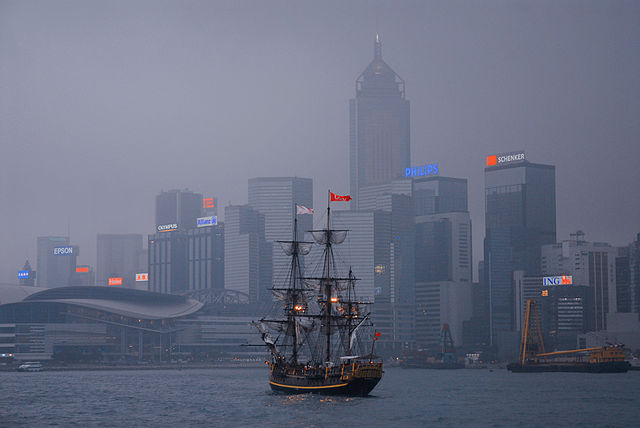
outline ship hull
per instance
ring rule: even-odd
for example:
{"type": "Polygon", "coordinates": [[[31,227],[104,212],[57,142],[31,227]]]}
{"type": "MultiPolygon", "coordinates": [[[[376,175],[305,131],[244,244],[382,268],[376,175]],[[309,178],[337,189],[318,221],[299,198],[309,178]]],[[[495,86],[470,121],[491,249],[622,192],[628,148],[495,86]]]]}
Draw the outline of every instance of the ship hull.
{"type": "Polygon", "coordinates": [[[624,361],[617,361],[613,362],[591,363],[566,363],[562,364],[556,363],[552,364],[548,363],[526,364],[525,365],[513,363],[507,365],[507,369],[515,373],[559,372],[569,372],[592,373],[626,373],[629,369],[629,364],[624,361]]]}
{"type": "Polygon", "coordinates": [[[380,378],[373,378],[369,379],[355,379],[345,382],[334,384],[321,384],[311,381],[307,385],[303,385],[299,378],[295,382],[287,383],[287,379],[275,381],[271,380],[269,382],[271,389],[275,392],[285,394],[298,394],[309,393],[325,395],[356,396],[367,396],[379,382],[380,378]]]}

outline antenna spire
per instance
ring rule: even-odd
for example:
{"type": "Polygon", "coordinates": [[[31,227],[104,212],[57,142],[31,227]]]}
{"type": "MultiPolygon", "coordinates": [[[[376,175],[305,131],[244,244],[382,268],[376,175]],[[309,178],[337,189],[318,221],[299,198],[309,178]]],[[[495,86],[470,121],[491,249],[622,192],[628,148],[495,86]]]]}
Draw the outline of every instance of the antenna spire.
{"type": "Polygon", "coordinates": [[[375,41],[374,46],[374,56],[376,59],[381,58],[381,41],[380,37],[378,33],[376,33],[375,41]]]}

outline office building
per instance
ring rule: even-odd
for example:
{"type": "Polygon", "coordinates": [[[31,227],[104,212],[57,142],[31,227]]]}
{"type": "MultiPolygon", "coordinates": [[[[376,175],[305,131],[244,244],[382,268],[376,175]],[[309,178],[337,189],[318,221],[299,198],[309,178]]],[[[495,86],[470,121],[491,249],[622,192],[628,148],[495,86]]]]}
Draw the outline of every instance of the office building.
{"type": "Polygon", "coordinates": [[[233,205],[225,207],[224,252],[224,289],[245,293],[251,303],[271,300],[272,296],[269,290],[272,285],[272,260],[271,256],[272,246],[265,240],[265,216],[248,205],[233,205]]]}
{"type": "Polygon", "coordinates": [[[95,273],[92,267],[87,265],[79,265],[75,267],[75,271],[72,275],[70,285],[75,286],[96,286],[95,273]]]}
{"type": "Polygon", "coordinates": [[[618,312],[627,313],[637,313],[640,320],[640,232],[634,241],[627,246],[619,248],[616,259],[616,288],[617,308],[618,312]]]}
{"type": "Polygon", "coordinates": [[[523,152],[512,153],[488,156],[485,171],[485,223],[486,229],[484,245],[485,267],[485,281],[489,288],[490,314],[490,338],[493,343],[499,334],[506,334],[510,338],[515,330],[514,299],[512,283],[513,270],[524,270],[526,275],[540,275],[540,245],[556,243],[555,166],[538,164],[527,161],[523,152]]]}
{"type": "Polygon", "coordinates": [[[122,278],[122,287],[129,288],[136,288],[136,275],[140,273],[148,273],[140,264],[141,254],[143,254],[143,236],[140,234],[97,234],[97,252],[96,281],[95,285],[102,286],[109,286],[109,278],[122,278]]]}
{"type": "Polygon", "coordinates": [[[187,189],[183,190],[176,190],[164,191],[156,196],[156,231],[159,232],[177,229],[183,231],[197,227],[197,218],[202,216],[203,205],[205,204],[202,194],[192,192],[187,189]]]}
{"type": "Polygon", "coordinates": [[[187,233],[188,261],[188,273],[189,277],[188,288],[190,290],[212,289],[220,291],[224,289],[224,224],[218,223],[219,224],[189,230],[187,233]]]}
{"type": "Polygon", "coordinates": [[[416,339],[418,346],[428,346],[438,342],[443,323],[449,324],[453,339],[458,344],[462,344],[463,330],[463,323],[472,317],[472,253],[471,222],[467,204],[467,179],[433,176],[413,180],[413,196],[415,207],[415,269],[416,339]]]}
{"type": "Polygon", "coordinates": [[[566,240],[556,244],[544,245],[541,250],[541,264],[542,274],[546,276],[559,275],[571,275],[573,285],[588,287],[593,304],[592,312],[588,314],[591,328],[595,331],[607,330],[607,316],[617,312],[616,283],[616,261],[617,249],[606,243],[584,241],[584,232],[579,231],[572,235],[570,240],[566,240]]]}
{"type": "Polygon", "coordinates": [[[160,232],[148,236],[148,286],[150,291],[168,294],[178,294],[183,293],[189,290],[188,250],[188,237],[187,232],[178,230],[160,232]]]}
{"type": "Polygon", "coordinates": [[[349,140],[350,144],[350,194],[353,199],[351,203],[351,209],[362,209],[359,205],[361,188],[368,186],[382,184],[402,177],[405,169],[410,163],[410,108],[409,101],[405,99],[405,83],[385,62],[382,58],[380,37],[376,35],[374,46],[374,58],[361,75],[356,79],[356,97],[349,102],[350,120],[349,140]]]}
{"type": "Polygon", "coordinates": [[[37,283],[38,287],[47,288],[69,286],[76,267],[76,262],[79,251],[79,247],[70,245],[69,238],[65,237],[48,236],[48,237],[37,237],[37,273],[38,271],[37,283]]]}
{"type": "MultiPolygon", "coordinates": [[[[264,216],[264,233],[266,241],[271,245],[273,281],[280,283],[285,281],[289,271],[290,259],[281,249],[277,241],[282,240],[291,240],[293,236],[293,227],[297,204],[309,208],[313,208],[313,184],[311,179],[295,177],[261,177],[250,179],[248,183],[248,205],[264,216]]],[[[304,233],[313,228],[313,215],[298,215],[298,239],[303,241],[304,233]]]]}

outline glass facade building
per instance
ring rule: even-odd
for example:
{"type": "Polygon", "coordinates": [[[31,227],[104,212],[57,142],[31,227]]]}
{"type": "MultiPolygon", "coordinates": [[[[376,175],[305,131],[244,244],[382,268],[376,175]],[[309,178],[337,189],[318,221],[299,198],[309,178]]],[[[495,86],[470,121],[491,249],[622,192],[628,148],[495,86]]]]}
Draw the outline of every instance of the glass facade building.
{"type": "Polygon", "coordinates": [[[484,246],[485,264],[485,283],[489,285],[490,327],[491,338],[493,342],[499,332],[514,332],[515,324],[514,297],[512,282],[512,273],[516,270],[522,270],[528,275],[536,275],[540,273],[540,245],[556,243],[556,221],[555,166],[549,165],[537,164],[522,160],[485,168],[485,223],[486,229],[484,246]]]}
{"type": "Polygon", "coordinates": [[[351,209],[362,209],[359,204],[360,198],[360,189],[367,186],[381,184],[403,177],[405,169],[410,166],[410,108],[409,101],[405,99],[404,82],[382,59],[380,38],[376,36],[374,47],[374,58],[356,81],[356,97],[350,100],[349,106],[350,116],[350,193],[353,199],[351,209]]]}

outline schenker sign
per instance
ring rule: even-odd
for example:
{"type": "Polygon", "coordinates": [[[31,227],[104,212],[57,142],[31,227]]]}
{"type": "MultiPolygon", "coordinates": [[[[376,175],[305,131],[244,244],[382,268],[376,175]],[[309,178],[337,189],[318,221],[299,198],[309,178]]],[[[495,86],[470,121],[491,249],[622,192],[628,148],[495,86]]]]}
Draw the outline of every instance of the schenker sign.
{"type": "Polygon", "coordinates": [[[494,155],[487,156],[487,166],[498,166],[506,164],[525,161],[525,155],[524,151],[520,151],[516,152],[512,152],[494,155]]]}

